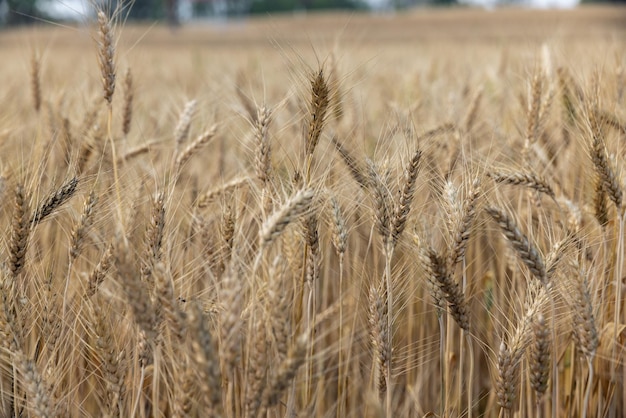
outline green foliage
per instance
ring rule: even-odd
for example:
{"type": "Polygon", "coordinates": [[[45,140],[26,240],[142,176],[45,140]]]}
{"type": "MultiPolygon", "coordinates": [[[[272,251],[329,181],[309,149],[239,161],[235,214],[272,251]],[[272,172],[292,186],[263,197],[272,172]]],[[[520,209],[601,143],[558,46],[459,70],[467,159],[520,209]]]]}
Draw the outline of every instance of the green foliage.
{"type": "Polygon", "coordinates": [[[118,6],[122,6],[124,11],[123,11],[122,15],[126,16],[128,13],[128,19],[133,20],[147,20],[162,19],[165,15],[165,4],[163,0],[135,0],[131,1],[127,0],[117,0],[118,6]]]}
{"type": "Polygon", "coordinates": [[[249,12],[252,14],[269,13],[284,12],[291,12],[297,10],[313,10],[334,9],[357,10],[366,9],[366,4],[358,0],[253,0],[249,12]]]}
{"type": "MultiPolygon", "coordinates": [[[[37,0],[7,0],[9,11],[6,23],[9,25],[31,23],[38,18],[43,17],[36,7],[37,0]]],[[[2,0],[0,0],[1,4],[2,0]]]]}

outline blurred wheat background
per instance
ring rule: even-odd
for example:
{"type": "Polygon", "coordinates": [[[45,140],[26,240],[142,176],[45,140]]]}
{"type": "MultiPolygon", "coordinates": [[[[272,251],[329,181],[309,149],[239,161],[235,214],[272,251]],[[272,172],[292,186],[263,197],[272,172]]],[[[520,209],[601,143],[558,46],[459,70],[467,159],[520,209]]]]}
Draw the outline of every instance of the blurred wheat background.
{"type": "Polygon", "coordinates": [[[626,117],[626,8],[596,6],[567,11],[499,10],[491,13],[468,9],[417,11],[395,15],[321,14],[296,17],[275,16],[177,28],[124,23],[124,11],[103,9],[83,26],[39,26],[0,31],[0,221],[4,226],[1,245],[0,372],[0,415],[19,417],[461,417],[620,417],[626,414],[625,362],[626,322],[624,257],[626,117]]]}

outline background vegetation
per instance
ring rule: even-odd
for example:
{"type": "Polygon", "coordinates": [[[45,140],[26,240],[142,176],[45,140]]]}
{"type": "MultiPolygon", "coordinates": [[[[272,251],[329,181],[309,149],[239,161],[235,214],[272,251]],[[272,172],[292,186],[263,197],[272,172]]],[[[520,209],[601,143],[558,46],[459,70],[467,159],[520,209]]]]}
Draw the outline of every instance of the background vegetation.
{"type": "MultiPolygon", "coordinates": [[[[123,9],[123,15],[132,20],[166,20],[171,24],[178,25],[182,8],[189,8],[182,17],[187,17],[190,12],[193,17],[239,17],[251,14],[272,14],[284,12],[297,12],[342,9],[340,10],[404,10],[418,7],[439,6],[453,6],[482,5],[480,0],[461,1],[457,0],[189,0],[115,0],[107,2],[107,8],[119,10],[123,9]]],[[[89,4],[89,9],[93,9],[93,4],[99,3],[86,0],[67,0],[62,2],[58,0],[0,0],[0,24],[14,24],[35,23],[39,19],[86,19],[90,17],[71,12],[82,9],[82,4],[89,4]],[[67,8],[63,13],[58,12],[50,13],[49,5],[57,1],[57,9],[67,8]]],[[[495,0],[482,4],[491,6],[518,6],[539,5],[531,0],[495,0]]],[[[600,3],[619,4],[625,0],[604,0],[600,3]]],[[[598,3],[598,0],[582,0],[581,3],[598,3]]]]}

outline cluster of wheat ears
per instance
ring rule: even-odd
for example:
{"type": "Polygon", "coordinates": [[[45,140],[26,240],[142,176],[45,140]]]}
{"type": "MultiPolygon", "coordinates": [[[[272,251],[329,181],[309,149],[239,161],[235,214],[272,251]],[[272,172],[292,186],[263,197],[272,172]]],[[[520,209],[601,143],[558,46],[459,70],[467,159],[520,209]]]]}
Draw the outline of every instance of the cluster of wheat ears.
{"type": "Polygon", "coordinates": [[[410,112],[391,107],[396,117],[370,154],[359,149],[360,111],[352,105],[335,54],[306,72],[302,85],[278,103],[265,103],[246,94],[244,81],[237,85],[235,115],[216,114],[214,123],[198,126],[199,103],[192,99],[181,109],[177,123],[158,140],[147,140],[137,131],[136,86],[130,67],[122,75],[117,64],[115,26],[104,11],[97,14],[96,41],[102,82],[98,101],[86,110],[55,105],[45,95],[54,88],[41,81],[47,69],[36,52],[30,64],[30,107],[18,123],[31,124],[35,138],[17,138],[2,130],[2,222],[6,226],[2,248],[0,328],[0,415],[5,416],[235,417],[598,416],[619,417],[626,413],[624,258],[624,75],[620,67],[598,70],[586,80],[577,80],[566,67],[552,67],[546,55],[519,84],[516,127],[493,128],[491,111],[509,104],[488,87],[472,86],[460,97],[463,113],[424,128],[416,126],[410,112]],[[228,176],[207,175],[212,165],[234,167],[228,176]],[[228,150],[243,143],[242,154],[228,150]],[[226,128],[236,118],[239,129],[226,128]]]}

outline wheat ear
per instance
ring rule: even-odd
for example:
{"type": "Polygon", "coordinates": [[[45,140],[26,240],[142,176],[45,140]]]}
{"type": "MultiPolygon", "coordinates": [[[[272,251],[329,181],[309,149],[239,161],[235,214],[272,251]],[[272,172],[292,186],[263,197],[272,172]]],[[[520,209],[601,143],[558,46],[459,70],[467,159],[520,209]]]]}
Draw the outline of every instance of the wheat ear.
{"type": "Polygon", "coordinates": [[[445,259],[439,255],[433,248],[421,248],[421,261],[432,281],[436,283],[448,304],[450,314],[454,319],[460,328],[467,332],[470,331],[469,310],[465,296],[461,287],[451,276],[447,270],[445,259]]]}
{"type": "Polygon", "coordinates": [[[322,68],[320,69],[311,80],[311,96],[309,112],[310,118],[308,122],[308,131],[305,146],[305,156],[311,157],[319,141],[325,122],[326,116],[330,101],[330,90],[322,68]]]}
{"type": "Polygon", "coordinates": [[[250,182],[250,177],[239,177],[241,178],[236,178],[220,186],[210,190],[205,193],[200,195],[197,200],[196,206],[201,209],[208,207],[210,203],[214,201],[219,197],[229,193],[232,191],[236,190],[250,182]]]}
{"type": "Polygon", "coordinates": [[[95,192],[91,191],[84,203],[82,213],[79,222],[77,223],[72,231],[72,239],[70,247],[70,260],[75,260],[79,256],[88,231],[93,221],[94,210],[98,202],[98,198],[95,192]]]}
{"type": "Polygon", "coordinates": [[[266,188],[271,176],[271,150],[269,138],[269,129],[272,119],[272,110],[267,108],[265,105],[257,109],[257,116],[255,120],[255,128],[254,132],[256,145],[256,164],[255,166],[257,178],[261,181],[263,188],[266,188]]]}
{"type": "Polygon", "coordinates": [[[372,348],[375,367],[375,382],[377,386],[381,401],[384,399],[388,384],[387,367],[388,362],[391,361],[391,349],[389,345],[389,332],[387,320],[388,313],[386,301],[381,295],[376,285],[372,284],[370,287],[369,298],[369,313],[368,318],[370,329],[370,339],[372,348]]]}
{"type": "Polygon", "coordinates": [[[331,142],[337,151],[348,168],[352,176],[360,187],[365,190],[369,188],[369,181],[368,176],[364,174],[362,169],[359,165],[355,157],[341,144],[336,136],[331,136],[331,142]]]}
{"type": "Polygon", "coordinates": [[[49,394],[44,381],[41,375],[33,361],[26,358],[26,357],[21,351],[15,354],[15,362],[19,371],[22,375],[23,381],[28,399],[29,408],[34,415],[40,418],[53,418],[55,415],[54,403],[49,394]]]}
{"type": "Polygon", "coordinates": [[[263,410],[278,404],[283,393],[295,377],[300,367],[304,364],[309,343],[309,337],[305,334],[297,338],[295,343],[291,348],[288,355],[282,363],[280,364],[276,373],[271,379],[263,394],[263,410]]]}
{"type": "Polygon", "coordinates": [[[54,193],[42,202],[31,218],[31,224],[38,225],[57,209],[70,199],[75,194],[78,183],[78,178],[74,177],[63,185],[54,193]]]}
{"type": "Polygon", "coordinates": [[[23,185],[19,184],[15,187],[14,200],[14,210],[12,220],[11,238],[9,250],[9,268],[14,278],[18,276],[24,267],[31,223],[29,219],[28,196],[25,191],[23,185]]]}
{"type": "Polygon", "coordinates": [[[134,267],[130,257],[130,249],[120,246],[115,249],[114,258],[116,268],[119,279],[124,285],[124,291],[127,302],[132,311],[134,321],[140,331],[144,333],[148,343],[153,342],[156,335],[155,324],[156,326],[156,312],[147,287],[134,267]]]}
{"type": "Polygon", "coordinates": [[[606,154],[606,150],[603,137],[599,123],[593,116],[590,116],[590,121],[592,132],[592,137],[590,153],[594,166],[598,175],[602,182],[603,188],[617,208],[618,212],[622,210],[623,196],[622,189],[614,169],[610,163],[606,154]]]}
{"type": "Polygon", "coordinates": [[[451,248],[448,254],[448,259],[450,271],[459,263],[462,261],[465,256],[467,245],[469,240],[473,222],[476,215],[476,207],[478,198],[482,192],[479,181],[475,180],[464,201],[460,212],[452,211],[452,223],[451,236],[452,240],[451,244],[451,248]]]}
{"type": "Polygon", "coordinates": [[[197,106],[197,100],[191,100],[186,103],[184,108],[179,117],[178,122],[175,128],[174,132],[174,136],[176,148],[177,152],[187,138],[189,134],[192,119],[195,113],[197,106]]]}
{"type": "Polygon", "coordinates": [[[137,157],[146,153],[150,152],[155,146],[160,144],[160,141],[150,141],[143,144],[137,146],[126,151],[122,156],[118,158],[118,163],[126,162],[137,157]]]}
{"type": "Polygon", "coordinates": [[[208,401],[207,416],[219,416],[222,408],[221,381],[221,375],[217,351],[214,346],[213,339],[206,320],[203,315],[201,307],[197,304],[193,304],[189,314],[189,327],[191,331],[191,351],[194,362],[197,367],[201,377],[201,383],[200,387],[203,393],[203,397],[208,401]]]}
{"type": "Polygon", "coordinates": [[[344,216],[343,216],[341,208],[337,199],[333,196],[330,200],[332,210],[333,232],[332,239],[332,243],[337,253],[340,257],[345,254],[347,243],[348,233],[344,216]]]}
{"type": "Polygon", "coordinates": [[[498,377],[496,390],[500,407],[505,410],[511,410],[517,396],[517,386],[519,374],[519,370],[522,357],[530,342],[532,321],[534,317],[547,302],[547,298],[546,287],[536,282],[529,286],[527,308],[525,313],[518,323],[514,333],[508,345],[503,342],[501,343],[498,355],[498,377]]]}
{"type": "Polygon", "coordinates": [[[41,95],[41,64],[39,55],[33,51],[31,58],[31,90],[33,101],[33,106],[36,112],[39,113],[41,108],[41,104],[42,100],[41,95]]]}
{"type": "Polygon", "coordinates": [[[527,172],[511,172],[507,173],[503,172],[491,172],[486,174],[497,183],[507,184],[519,186],[525,186],[544,194],[554,199],[555,197],[555,192],[549,183],[543,178],[533,173],[527,172]]]}
{"type": "Polygon", "coordinates": [[[166,211],[163,192],[159,192],[153,200],[152,205],[150,222],[146,230],[145,239],[145,245],[144,264],[141,270],[143,279],[152,285],[151,273],[152,266],[161,260],[162,256],[162,248],[165,226],[165,215],[166,211]]]}
{"type": "Polygon", "coordinates": [[[266,345],[267,336],[266,325],[263,316],[258,311],[256,314],[256,323],[254,327],[254,334],[250,338],[250,346],[247,362],[245,393],[246,413],[246,417],[252,418],[257,416],[262,404],[262,394],[266,381],[268,369],[267,354],[267,343],[266,345]]]}
{"type": "Polygon", "coordinates": [[[188,145],[185,149],[178,153],[175,162],[175,172],[179,172],[183,165],[200,149],[208,144],[211,140],[215,138],[217,131],[217,126],[215,125],[209,129],[202,134],[197,137],[192,143],[188,145]]]}
{"type": "Polygon", "coordinates": [[[369,183],[371,186],[371,190],[373,193],[375,213],[374,217],[377,229],[383,241],[383,245],[386,247],[391,237],[391,212],[392,210],[390,206],[393,201],[385,181],[380,175],[377,168],[373,162],[368,159],[368,165],[369,183]]]}
{"type": "Polygon", "coordinates": [[[114,59],[115,53],[115,46],[113,40],[113,33],[110,20],[102,10],[97,12],[99,35],[99,44],[98,55],[102,78],[104,98],[109,105],[111,105],[116,83],[116,72],[114,59]]]}
{"type": "Polygon", "coordinates": [[[539,72],[536,72],[532,80],[531,86],[530,99],[528,103],[527,119],[526,136],[527,146],[535,142],[538,136],[540,113],[541,106],[543,79],[539,72]]]}
{"type": "Polygon", "coordinates": [[[419,174],[420,162],[422,152],[418,149],[413,155],[405,169],[404,174],[404,180],[391,222],[391,237],[393,245],[397,243],[406,226],[407,221],[410,211],[415,192],[417,175],[419,174]]]}
{"type": "Polygon", "coordinates": [[[123,111],[122,132],[124,136],[128,136],[129,132],[130,132],[133,113],[134,90],[132,73],[130,68],[127,68],[124,76],[123,85],[124,89],[123,106],[123,111]]]}
{"type": "Polygon", "coordinates": [[[158,262],[152,267],[152,273],[154,278],[155,292],[155,302],[158,307],[159,319],[166,324],[166,326],[175,338],[178,343],[183,343],[186,329],[186,325],[184,319],[185,315],[179,309],[175,295],[174,283],[172,278],[164,263],[158,262]]]}
{"type": "Polygon", "coordinates": [[[465,133],[471,133],[476,122],[478,112],[482,99],[484,91],[484,88],[479,88],[476,92],[468,109],[468,111],[465,117],[462,125],[465,133]]]}
{"type": "Polygon", "coordinates": [[[113,245],[109,245],[105,251],[100,258],[99,262],[89,275],[88,281],[87,288],[85,292],[85,297],[89,298],[93,296],[97,291],[99,287],[104,280],[107,274],[113,263],[114,257],[114,249],[113,245]]]}
{"type": "Polygon", "coordinates": [[[107,396],[106,403],[108,412],[113,416],[120,415],[125,385],[124,380],[126,370],[124,362],[124,352],[117,349],[115,345],[114,335],[111,334],[112,326],[102,309],[96,306],[93,313],[94,318],[93,321],[95,337],[95,346],[96,352],[101,362],[103,376],[106,383],[107,391],[107,396]]]}
{"type": "Polygon", "coordinates": [[[530,354],[530,383],[537,396],[538,409],[540,403],[548,388],[548,381],[550,373],[550,331],[543,315],[540,313],[533,318],[532,327],[533,341],[530,354]]]}
{"type": "Polygon", "coordinates": [[[496,207],[489,207],[485,211],[497,222],[508,241],[509,241],[523,262],[529,269],[535,278],[545,285],[549,284],[544,261],[538,250],[521,231],[513,219],[505,212],[501,209],[496,207]]]}
{"type": "Polygon", "coordinates": [[[292,221],[308,210],[314,196],[313,190],[309,189],[305,189],[297,192],[286,202],[271,215],[261,226],[259,234],[259,242],[261,248],[266,247],[277,238],[292,221]]]}

